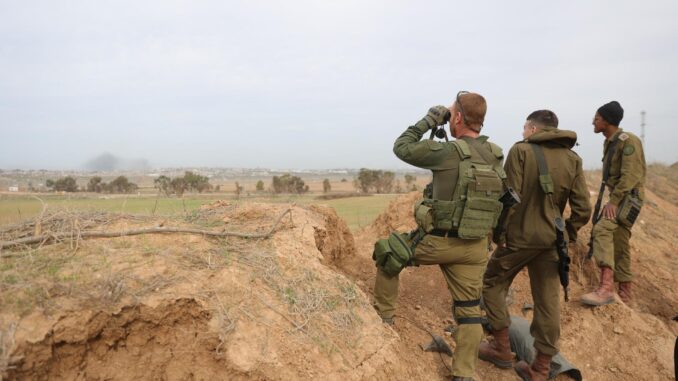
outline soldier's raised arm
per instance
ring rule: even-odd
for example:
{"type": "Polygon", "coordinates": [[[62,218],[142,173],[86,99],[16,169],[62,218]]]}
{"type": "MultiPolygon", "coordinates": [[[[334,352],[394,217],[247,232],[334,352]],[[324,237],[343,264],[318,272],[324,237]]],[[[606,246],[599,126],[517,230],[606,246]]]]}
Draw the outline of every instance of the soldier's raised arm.
{"type": "Polygon", "coordinates": [[[393,151],[397,157],[409,164],[422,168],[428,169],[432,169],[445,160],[449,154],[444,150],[442,144],[429,139],[421,141],[423,135],[432,128],[445,124],[449,118],[449,110],[444,106],[434,106],[429,111],[426,116],[414,125],[408,128],[395,140],[393,151]]]}

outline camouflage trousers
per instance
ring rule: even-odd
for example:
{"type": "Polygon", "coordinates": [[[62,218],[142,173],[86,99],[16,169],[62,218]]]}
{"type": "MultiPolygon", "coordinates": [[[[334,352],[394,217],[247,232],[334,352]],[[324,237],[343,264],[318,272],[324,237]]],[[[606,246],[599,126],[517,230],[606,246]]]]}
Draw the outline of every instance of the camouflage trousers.
{"type": "MultiPolygon", "coordinates": [[[[480,312],[479,301],[482,290],[482,278],[487,261],[487,239],[467,240],[426,235],[415,249],[415,264],[420,265],[439,265],[442,271],[453,300],[452,313],[458,324],[458,328],[453,335],[457,345],[452,369],[453,375],[463,377],[474,377],[479,344],[483,333],[480,323],[480,312]]],[[[389,276],[378,268],[374,288],[375,308],[382,318],[390,318],[394,316],[399,290],[399,276],[389,276]]]]}
{"type": "Polygon", "coordinates": [[[483,282],[483,300],[489,322],[493,330],[503,329],[510,325],[510,317],[506,301],[509,288],[515,277],[523,268],[527,266],[534,305],[533,320],[530,327],[530,331],[535,340],[535,348],[542,353],[553,356],[559,352],[557,345],[560,334],[560,306],[559,296],[560,284],[558,270],[558,256],[555,247],[551,249],[520,249],[498,248],[490,258],[483,282]]]}
{"type": "Polygon", "coordinates": [[[633,275],[631,269],[630,247],[631,229],[623,225],[619,224],[614,220],[602,218],[596,223],[593,229],[594,238],[593,243],[593,251],[596,261],[600,267],[609,267],[614,270],[614,280],[617,282],[628,282],[632,281],[633,275]]]}

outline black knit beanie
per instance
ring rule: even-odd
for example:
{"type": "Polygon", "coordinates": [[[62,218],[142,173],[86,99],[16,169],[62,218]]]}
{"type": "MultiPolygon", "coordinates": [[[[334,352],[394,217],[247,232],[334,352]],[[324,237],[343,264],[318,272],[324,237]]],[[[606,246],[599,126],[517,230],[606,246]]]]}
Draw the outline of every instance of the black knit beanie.
{"type": "Polygon", "coordinates": [[[623,118],[624,111],[620,104],[616,101],[612,101],[600,107],[597,111],[600,116],[610,124],[615,126],[619,126],[619,124],[623,118]]]}

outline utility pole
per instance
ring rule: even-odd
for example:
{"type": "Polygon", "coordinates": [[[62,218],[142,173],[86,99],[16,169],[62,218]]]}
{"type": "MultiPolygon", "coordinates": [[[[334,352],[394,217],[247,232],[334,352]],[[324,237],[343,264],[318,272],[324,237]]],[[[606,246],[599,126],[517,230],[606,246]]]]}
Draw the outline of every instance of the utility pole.
{"type": "Polygon", "coordinates": [[[645,117],[646,113],[645,111],[641,111],[641,139],[643,146],[644,148],[645,146],[645,117]]]}

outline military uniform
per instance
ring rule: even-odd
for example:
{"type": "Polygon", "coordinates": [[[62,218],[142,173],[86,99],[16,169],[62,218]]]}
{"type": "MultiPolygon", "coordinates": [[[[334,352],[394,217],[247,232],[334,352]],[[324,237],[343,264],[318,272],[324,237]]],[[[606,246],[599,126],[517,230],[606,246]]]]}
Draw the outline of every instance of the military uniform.
{"type": "MultiPolygon", "coordinates": [[[[445,232],[444,236],[428,234],[418,243],[414,252],[414,265],[439,265],[443,273],[453,300],[453,314],[459,326],[454,335],[457,346],[452,372],[455,376],[472,377],[474,373],[478,348],[482,335],[479,306],[482,287],[482,278],[487,261],[487,238],[469,239],[457,238],[457,231],[453,229],[445,232]]],[[[431,140],[420,141],[429,128],[423,120],[406,130],[394,143],[394,154],[409,164],[433,171],[433,187],[432,200],[452,200],[460,175],[459,170],[463,155],[453,142],[438,142],[431,140]]],[[[394,315],[398,293],[399,275],[390,276],[378,268],[374,290],[375,306],[382,319],[391,319],[394,315]]],[[[500,147],[487,141],[487,137],[482,136],[475,139],[467,137],[460,138],[470,146],[470,160],[489,165],[503,173],[502,164],[503,154],[500,147]],[[492,162],[488,164],[484,157],[492,158],[492,162]],[[483,157],[477,150],[484,150],[483,157]]]]}
{"type": "MultiPolygon", "coordinates": [[[[609,175],[606,184],[610,192],[609,203],[619,206],[628,193],[635,189],[638,193],[640,199],[644,200],[644,185],[646,173],[646,166],[643,149],[640,139],[632,133],[626,132],[620,128],[614,135],[605,141],[603,163],[607,163],[610,143],[616,140],[616,146],[610,160],[609,175]]],[[[632,282],[629,241],[631,236],[631,228],[618,223],[614,220],[601,218],[593,228],[593,251],[595,259],[600,267],[608,267],[614,270],[614,280],[618,282],[632,282]]]]}
{"type": "Polygon", "coordinates": [[[571,242],[576,240],[578,230],[589,221],[591,213],[589,194],[582,167],[582,159],[571,149],[577,141],[576,133],[551,127],[544,127],[525,140],[514,145],[507,156],[505,167],[507,182],[521,197],[521,202],[512,208],[508,217],[504,237],[498,237],[504,244],[493,253],[484,276],[483,298],[489,322],[493,331],[505,330],[511,323],[505,299],[511,283],[520,270],[527,266],[535,309],[531,332],[535,339],[535,348],[544,355],[552,356],[558,353],[557,343],[560,336],[558,255],[555,248],[556,234],[554,222],[556,216],[561,215],[568,201],[572,212],[566,222],[567,233],[571,242]],[[535,154],[529,143],[538,144],[542,149],[554,187],[552,195],[553,205],[540,186],[538,164],[535,154]]]}

